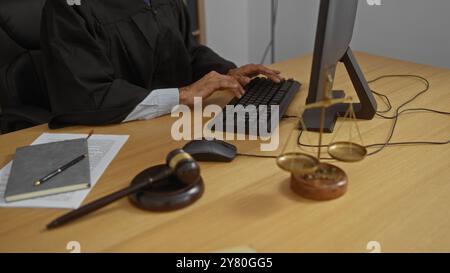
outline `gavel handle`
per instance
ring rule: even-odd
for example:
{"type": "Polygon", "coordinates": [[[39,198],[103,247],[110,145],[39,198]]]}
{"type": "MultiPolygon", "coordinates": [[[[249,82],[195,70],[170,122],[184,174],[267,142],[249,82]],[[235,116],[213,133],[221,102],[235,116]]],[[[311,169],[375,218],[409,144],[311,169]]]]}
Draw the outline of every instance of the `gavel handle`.
{"type": "Polygon", "coordinates": [[[133,185],[96,200],[83,206],[64,215],[56,219],[47,225],[47,229],[52,229],[63,225],[69,222],[79,218],[94,211],[104,207],[122,198],[139,191],[157,182],[170,176],[172,172],[169,167],[164,170],[156,176],[143,183],[133,185]]]}

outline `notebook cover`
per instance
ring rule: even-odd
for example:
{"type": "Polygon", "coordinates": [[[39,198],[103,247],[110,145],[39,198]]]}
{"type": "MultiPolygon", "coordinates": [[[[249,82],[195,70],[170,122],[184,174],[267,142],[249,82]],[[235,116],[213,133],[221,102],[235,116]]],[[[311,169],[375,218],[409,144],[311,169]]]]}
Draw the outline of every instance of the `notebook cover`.
{"type": "Polygon", "coordinates": [[[14,158],[9,179],[7,185],[5,195],[5,201],[10,202],[50,195],[88,188],[90,185],[90,169],[88,156],[79,162],[55,176],[46,182],[39,186],[33,186],[36,181],[80,156],[84,154],[88,155],[88,148],[87,139],[79,139],[22,147],[17,149],[14,158]]]}

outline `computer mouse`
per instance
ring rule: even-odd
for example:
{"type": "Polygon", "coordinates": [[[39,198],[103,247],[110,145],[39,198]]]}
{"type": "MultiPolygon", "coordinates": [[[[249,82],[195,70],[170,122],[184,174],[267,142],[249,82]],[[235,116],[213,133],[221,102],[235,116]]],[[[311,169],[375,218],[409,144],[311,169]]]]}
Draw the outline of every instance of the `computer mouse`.
{"type": "Polygon", "coordinates": [[[194,140],[186,144],[183,148],[183,150],[191,155],[194,159],[198,161],[209,162],[230,162],[236,157],[237,149],[234,145],[218,140],[209,140],[203,139],[201,140],[194,140]]]}

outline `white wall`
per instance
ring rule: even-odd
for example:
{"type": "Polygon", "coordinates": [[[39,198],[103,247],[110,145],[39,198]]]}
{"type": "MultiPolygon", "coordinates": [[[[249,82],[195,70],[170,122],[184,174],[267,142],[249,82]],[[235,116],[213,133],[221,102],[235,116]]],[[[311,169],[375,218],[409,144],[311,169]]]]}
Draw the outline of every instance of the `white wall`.
{"type": "MultiPolygon", "coordinates": [[[[290,58],[294,56],[311,52],[314,44],[315,28],[316,28],[318,7],[319,0],[279,0],[278,15],[276,33],[276,59],[279,60],[290,58]]],[[[249,61],[259,63],[265,48],[270,40],[270,0],[248,0],[250,8],[249,10],[250,38],[249,44],[250,46],[249,61]]]]}
{"type": "Polygon", "coordinates": [[[241,65],[248,63],[249,59],[249,37],[248,4],[248,0],[205,0],[206,30],[207,44],[218,53],[222,56],[235,62],[236,64],[241,65]]]}
{"type": "Polygon", "coordinates": [[[359,14],[355,31],[355,38],[352,45],[357,49],[402,59],[411,60],[417,62],[450,68],[450,0],[383,0],[383,6],[379,7],[371,7],[367,5],[360,5],[359,14]]]}
{"type": "MultiPolygon", "coordinates": [[[[352,47],[356,50],[360,50],[382,55],[428,64],[450,68],[450,0],[382,0],[382,6],[368,6],[365,0],[360,0],[359,10],[352,47]]],[[[270,0],[206,0],[208,44],[228,58],[240,64],[248,62],[259,62],[270,37],[270,0]]],[[[312,52],[315,30],[317,19],[319,0],[279,0],[279,7],[277,33],[277,61],[312,52]]]]}

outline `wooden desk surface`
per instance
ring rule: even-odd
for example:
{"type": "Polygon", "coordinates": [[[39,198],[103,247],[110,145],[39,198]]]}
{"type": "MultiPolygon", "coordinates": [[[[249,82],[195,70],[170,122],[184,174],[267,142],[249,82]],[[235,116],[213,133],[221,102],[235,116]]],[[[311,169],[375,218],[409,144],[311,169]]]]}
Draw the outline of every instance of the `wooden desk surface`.
{"type": "MultiPolygon", "coordinates": [[[[391,147],[377,155],[355,164],[336,163],[349,174],[349,190],[345,196],[337,200],[326,202],[315,202],[302,199],[289,190],[289,175],[277,168],[274,159],[264,159],[240,157],[230,164],[201,163],[201,167],[207,190],[200,200],[186,209],[169,213],[151,213],[137,209],[124,199],[62,228],[51,231],[44,230],[46,223],[67,211],[55,209],[0,209],[0,251],[46,251],[67,252],[66,245],[69,241],[79,241],[83,252],[208,252],[245,245],[262,252],[312,252],[332,251],[369,252],[366,248],[369,241],[379,241],[384,252],[411,251],[450,251],[450,146],[391,147]]],[[[172,141],[170,133],[173,118],[167,116],[155,120],[94,128],[96,134],[130,134],[129,140],[85,201],[90,201],[126,186],[136,174],[148,167],[162,162],[169,151],[185,143],[172,141]]],[[[442,69],[360,53],[356,55],[368,80],[386,74],[418,74],[430,79],[431,87],[429,93],[421,97],[412,105],[450,111],[450,71],[442,69]]],[[[407,114],[401,118],[393,141],[422,140],[446,141],[450,134],[450,121],[448,117],[431,114],[407,114]]],[[[304,101],[308,88],[311,60],[310,55],[273,65],[289,77],[293,77],[305,84],[288,113],[299,114],[296,110],[304,101]]],[[[382,80],[370,86],[375,90],[390,95],[395,106],[404,101],[424,87],[418,80],[397,78],[382,80]]],[[[42,133],[50,130],[45,126],[39,126],[18,132],[0,136],[0,168],[11,159],[16,147],[29,144],[42,133]]],[[[384,142],[392,122],[376,118],[371,121],[359,121],[365,144],[384,142]]],[[[336,79],[335,89],[353,90],[344,68],[340,66],[336,79]]],[[[259,153],[259,142],[234,142],[242,152],[259,153]]],[[[284,143],[294,120],[285,120],[281,126],[281,138],[284,143]]],[[[86,133],[91,129],[83,127],[74,127],[52,132],[86,133]]],[[[224,104],[230,97],[222,93],[209,101],[224,104]]]]}

